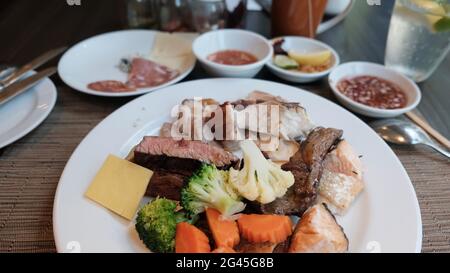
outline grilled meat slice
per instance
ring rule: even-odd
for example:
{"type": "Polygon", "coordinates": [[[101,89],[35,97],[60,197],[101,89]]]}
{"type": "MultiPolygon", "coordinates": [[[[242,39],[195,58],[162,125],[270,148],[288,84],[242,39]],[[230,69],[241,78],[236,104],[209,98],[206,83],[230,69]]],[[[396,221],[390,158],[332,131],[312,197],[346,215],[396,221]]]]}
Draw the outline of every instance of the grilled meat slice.
{"type": "Polygon", "coordinates": [[[146,196],[157,197],[163,197],[174,200],[180,200],[180,191],[183,186],[184,180],[192,175],[203,163],[212,164],[222,169],[227,169],[237,163],[238,159],[232,154],[220,148],[198,141],[188,141],[184,140],[178,141],[170,138],[154,137],[144,137],[140,144],[135,147],[134,154],[134,162],[139,165],[153,170],[154,172],[146,192],[146,196]]]}
{"type": "MultiPolygon", "coordinates": [[[[150,136],[146,136],[135,149],[135,162],[140,165],[147,167],[151,169],[155,167],[160,168],[161,166],[166,168],[164,164],[158,161],[162,160],[165,161],[169,158],[176,158],[181,163],[190,163],[192,160],[214,165],[220,168],[223,168],[231,165],[237,162],[238,158],[222,149],[199,141],[177,140],[170,138],[165,138],[150,136]]],[[[176,168],[183,167],[180,163],[176,168]]]]}
{"type": "Polygon", "coordinates": [[[282,198],[278,198],[274,202],[264,205],[258,204],[260,211],[266,214],[278,214],[302,216],[307,209],[314,204],[316,200],[319,183],[323,169],[322,164],[324,159],[327,154],[341,138],[343,133],[341,130],[334,129],[317,128],[311,132],[307,138],[301,145],[301,149],[291,158],[289,162],[282,166],[283,170],[292,172],[295,179],[295,183],[282,198]]]}
{"type": "Polygon", "coordinates": [[[159,170],[154,172],[149,184],[146,191],[146,196],[157,197],[162,197],[173,200],[180,200],[180,190],[184,184],[185,176],[180,174],[170,172],[163,170],[159,170]]]}
{"type": "Polygon", "coordinates": [[[318,127],[311,132],[301,146],[302,156],[304,161],[308,166],[312,166],[316,163],[321,163],[330,150],[343,135],[343,131],[331,128],[326,128],[318,127]]]}

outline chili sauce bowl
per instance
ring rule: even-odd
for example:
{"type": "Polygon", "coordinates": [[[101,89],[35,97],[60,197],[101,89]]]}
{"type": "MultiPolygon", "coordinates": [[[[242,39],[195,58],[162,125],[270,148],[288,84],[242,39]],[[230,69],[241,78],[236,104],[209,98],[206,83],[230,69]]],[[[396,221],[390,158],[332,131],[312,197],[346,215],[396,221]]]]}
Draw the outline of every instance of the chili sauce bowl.
{"type": "Polygon", "coordinates": [[[218,77],[251,78],[255,76],[260,71],[273,55],[273,50],[272,46],[268,40],[262,36],[253,32],[235,29],[223,29],[205,33],[198,37],[194,42],[192,48],[195,56],[207,73],[213,76],[218,77]],[[218,63],[208,60],[208,56],[224,50],[237,50],[252,54],[254,56],[258,59],[256,62],[243,65],[227,65],[218,63]]]}
{"type": "Polygon", "coordinates": [[[286,51],[293,50],[302,53],[313,53],[327,50],[331,52],[332,58],[330,67],[323,71],[310,73],[294,70],[284,69],[275,65],[274,60],[275,55],[268,61],[266,65],[270,71],[278,77],[282,79],[290,82],[299,83],[308,83],[316,81],[326,77],[332,70],[334,68],[338,66],[340,62],[340,58],[339,55],[333,48],[326,44],[317,40],[309,38],[293,36],[288,36],[284,37],[279,37],[272,40],[271,43],[272,47],[275,42],[281,39],[284,39],[284,43],[283,48],[286,51]]]}
{"type": "Polygon", "coordinates": [[[376,118],[390,118],[398,116],[413,110],[421,102],[421,92],[418,86],[411,80],[402,74],[379,64],[364,62],[349,62],[336,67],[329,76],[329,84],[336,98],[343,106],[356,113],[366,116],[376,118]],[[341,93],[338,88],[339,82],[346,79],[350,79],[359,76],[369,76],[381,78],[395,84],[405,93],[407,101],[405,107],[396,109],[382,109],[366,105],[355,101],[341,93]]]}

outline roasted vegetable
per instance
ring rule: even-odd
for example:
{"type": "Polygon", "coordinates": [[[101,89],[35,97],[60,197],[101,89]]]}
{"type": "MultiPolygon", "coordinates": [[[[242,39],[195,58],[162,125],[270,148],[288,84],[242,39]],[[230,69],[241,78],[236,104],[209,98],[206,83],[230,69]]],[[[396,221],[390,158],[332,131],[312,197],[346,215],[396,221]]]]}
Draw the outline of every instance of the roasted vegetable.
{"type": "Polygon", "coordinates": [[[253,141],[249,140],[243,140],[240,145],[244,155],[244,166],[242,170],[230,169],[229,176],[229,182],[240,195],[251,201],[257,201],[263,204],[271,203],[277,198],[281,197],[286,193],[287,189],[294,184],[294,177],[291,172],[283,171],[280,167],[269,160],[266,159],[253,141]]]}
{"type": "Polygon", "coordinates": [[[182,222],[177,225],[176,229],[175,252],[178,253],[208,253],[211,251],[208,237],[205,234],[205,233],[196,227],[186,222],[182,222]]]}
{"type": "Polygon", "coordinates": [[[177,207],[177,202],[162,198],[157,198],[140,209],[137,215],[136,224],[135,226],[140,238],[149,249],[154,252],[167,253],[174,252],[176,228],[177,223],[191,221],[182,211],[176,211],[177,207]]]}
{"type": "Polygon", "coordinates": [[[216,208],[220,213],[226,217],[240,212],[244,210],[245,204],[241,202],[239,197],[232,188],[228,184],[228,172],[219,170],[215,166],[211,165],[203,164],[201,168],[192,176],[189,179],[181,192],[181,200],[183,208],[188,212],[190,216],[194,216],[204,212],[206,208],[216,208]]]}

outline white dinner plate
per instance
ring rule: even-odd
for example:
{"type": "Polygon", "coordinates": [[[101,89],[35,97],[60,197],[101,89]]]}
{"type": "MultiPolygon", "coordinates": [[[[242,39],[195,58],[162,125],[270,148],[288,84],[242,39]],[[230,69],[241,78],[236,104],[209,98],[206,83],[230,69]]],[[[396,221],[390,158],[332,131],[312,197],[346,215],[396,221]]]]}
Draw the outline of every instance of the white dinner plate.
{"type": "MultiPolygon", "coordinates": [[[[55,198],[53,216],[56,245],[59,252],[79,251],[84,252],[144,252],[148,251],[139,240],[133,222],[126,221],[118,216],[84,197],[84,193],[105,159],[110,154],[125,157],[133,146],[138,143],[146,135],[157,135],[163,122],[168,120],[171,109],[185,99],[194,97],[213,98],[219,101],[230,101],[245,97],[250,92],[256,90],[264,91],[281,96],[290,101],[299,102],[306,108],[314,122],[318,125],[344,129],[346,138],[363,158],[366,187],[345,216],[336,218],[343,227],[350,241],[350,252],[419,252],[421,248],[422,228],[420,210],[414,189],[409,178],[402,165],[391,149],[372,129],[351,113],[339,106],[323,98],[300,89],[272,82],[250,79],[207,79],[178,84],[138,98],[122,107],[109,116],[87,135],[70,158],[61,177],[55,198]]],[[[142,201],[143,205],[147,199],[142,201]]]]}
{"type": "Polygon", "coordinates": [[[89,89],[87,85],[93,82],[105,80],[114,80],[126,82],[127,78],[127,74],[119,70],[118,65],[121,59],[138,56],[146,57],[150,55],[151,51],[157,31],[145,30],[124,30],[99,35],[80,42],[67,51],[60,60],[58,67],[58,73],[62,80],[68,85],[74,89],[92,95],[112,97],[137,96],[171,85],[180,81],[184,78],[191,72],[195,65],[196,60],[194,55],[190,56],[189,65],[185,70],[180,72],[180,75],[172,80],[161,85],[149,88],[144,88],[131,92],[102,92],[89,89]]]}
{"type": "Polygon", "coordinates": [[[5,104],[0,106],[0,149],[23,137],[42,123],[52,110],[55,104],[57,96],[57,91],[53,83],[50,79],[46,78],[31,89],[22,94],[5,104]]]}

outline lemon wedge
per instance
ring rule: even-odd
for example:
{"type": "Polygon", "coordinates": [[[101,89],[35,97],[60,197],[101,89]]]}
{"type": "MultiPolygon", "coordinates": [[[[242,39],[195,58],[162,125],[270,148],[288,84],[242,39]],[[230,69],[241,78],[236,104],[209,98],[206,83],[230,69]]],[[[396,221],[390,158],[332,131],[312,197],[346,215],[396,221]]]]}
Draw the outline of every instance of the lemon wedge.
{"type": "Polygon", "coordinates": [[[289,57],[296,61],[297,62],[301,65],[310,65],[317,66],[322,65],[328,62],[333,54],[329,50],[311,53],[300,53],[290,50],[288,53],[289,57]]]}

